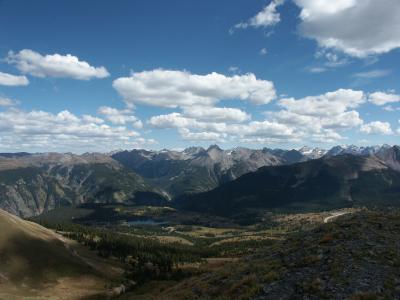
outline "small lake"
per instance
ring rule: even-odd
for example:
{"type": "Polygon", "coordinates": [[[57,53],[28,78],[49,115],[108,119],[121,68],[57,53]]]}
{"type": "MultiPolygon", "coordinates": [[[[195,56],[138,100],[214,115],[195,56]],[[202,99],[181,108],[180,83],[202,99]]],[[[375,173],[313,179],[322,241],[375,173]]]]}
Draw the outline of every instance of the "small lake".
{"type": "Polygon", "coordinates": [[[141,220],[129,221],[123,222],[128,226],[146,225],[157,226],[161,225],[165,225],[168,223],[166,222],[161,222],[155,221],[151,219],[147,219],[145,220],[141,220]]]}

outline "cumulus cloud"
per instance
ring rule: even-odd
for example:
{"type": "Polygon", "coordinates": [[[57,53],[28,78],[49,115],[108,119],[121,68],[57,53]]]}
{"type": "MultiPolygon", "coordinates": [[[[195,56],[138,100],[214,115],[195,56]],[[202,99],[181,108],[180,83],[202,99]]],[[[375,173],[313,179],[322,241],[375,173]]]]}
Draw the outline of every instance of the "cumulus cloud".
{"type": "Polygon", "coordinates": [[[105,116],[105,118],[113,124],[120,125],[124,125],[130,123],[133,127],[138,128],[142,128],[143,126],[142,122],[136,116],[132,115],[132,111],[130,109],[118,110],[118,109],[106,106],[103,106],[98,109],[98,113],[105,116]]]}
{"type": "Polygon", "coordinates": [[[297,100],[293,98],[283,99],[279,101],[279,105],[289,111],[301,115],[316,116],[331,117],[343,113],[350,108],[355,108],[365,102],[364,92],[360,91],[349,90],[344,89],[340,89],[336,91],[317,96],[310,96],[297,100]]]}
{"type": "Polygon", "coordinates": [[[112,126],[105,124],[103,120],[93,116],[87,115],[80,117],[73,114],[67,110],[54,114],[48,112],[35,110],[28,112],[12,108],[8,110],[0,112],[0,148],[4,151],[14,151],[30,149],[30,151],[80,151],[108,151],[114,148],[127,148],[154,143],[155,141],[142,138],[139,133],[124,126],[112,126]]]}
{"type": "Polygon", "coordinates": [[[183,109],[184,115],[199,120],[219,122],[242,122],[246,121],[250,119],[250,115],[242,110],[234,108],[220,107],[191,106],[193,107],[184,107],[183,109]]]}
{"type": "Polygon", "coordinates": [[[220,133],[214,132],[191,132],[189,129],[185,128],[181,128],[180,127],[179,132],[183,140],[194,141],[212,141],[225,142],[224,137],[225,135],[220,133]]]}
{"type": "Polygon", "coordinates": [[[150,118],[148,122],[152,127],[160,129],[173,128],[193,128],[201,130],[212,130],[217,131],[222,129],[222,127],[226,128],[226,124],[224,123],[205,122],[199,121],[193,118],[186,117],[180,113],[176,112],[170,114],[154,116],[150,118]]]}
{"type": "Polygon", "coordinates": [[[165,115],[153,116],[148,123],[155,128],[161,129],[170,128],[176,128],[184,139],[194,140],[197,136],[200,140],[204,140],[206,135],[210,141],[209,137],[215,137],[215,141],[219,141],[223,138],[228,138],[237,142],[243,141],[243,139],[268,136],[269,138],[282,139],[287,139],[291,138],[293,134],[293,130],[286,125],[268,121],[254,121],[244,124],[229,124],[222,122],[205,122],[199,121],[193,118],[186,117],[179,113],[173,113],[165,115]]]}
{"type": "Polygon", "coordinates": [[[294,133],[293,129],[286,125],[273,121],[263,120],[265,121],[253,121],[243,125],[230,126],[227,128],[227,132],[238,136],[243,138],[250,137],[266,137],[273,138],[288,139],[293,138],[293,133],[294,133]]]}
{"type": "MultiPolygon", "coordinates": [[[[359,114],[355,109],[366,101],[364,93],[359,91],[339,89],[339,90],[315,96],[311,96],[298,99],[291,98],[281,99],[278,103],[282,110],[266,112],[266,120],[255,121],[245,118],[229,118],[205,117],[202,110],[198,112],[180,113],[176,112],[164,115],[154,116],[148,121],[149,125],[157,129],[176,128],[183,138],[193,140],[197,137],[202,140],[206,137],[215,137],[216,141],[223,139],[235,142],[250,143],[260,143],[264,142],[275,143],[297,142],[306,141],[331,143],[343,139],[341,132],[362,126],[363,122],[359,114]]],[[[210,116],[214,114],[212,108],[208,108],[210,116]]],[[[214,113],[223,116],[222,112],[218,110],[214,113]]]]}
{"type": "Polygon", "coordinates": [[[331,143],[343,139],[343,137],[340,132],[356,128],[363,124],[363,120],[360,117],[359,113],[354,109],[365,102],[365,94],[361,91],[339,89],[339,90],[315,96],[310,96],[298,99],[290,98],[280,100],[278,105],[282,107],[282,110],[275,112],[267,112],[267,117],[272,118],[274,121],[287,126],[293,130],[293,137],[299,139],[304,139],[316,142],[331,143]]]}
{"type": "Polygon", "coordinates": [[[273,26],[280,22],[280,15],[277,11],[277,7],[281,6],[284,2],[284,0],[272,0],[269,4],[264,7],[261,11],[247,21],[245,22],[241,22],[235,25],[233,30],[236,29],[244,29],[249,27],[253,27],[257,28],[262,27],[268,27],[273,26]]]}
{"type": "Polygon", "coordinates": [[[10,51],[7,57],[7,62],[14,65],[23,73],[38,77],[50,77],[71,78],[81,80],[89,80],[93,78],[104,78],[110,76],[106,68],[102,66],[98,67],[91,66],[88,62],[79,60],[79,58],[70,54],[64,55],[58,54],[44,55],[28,49],[24,49],[17,53],[10,51]]]}
{"type": "Polygon", "coordinates": [[[215,72],[205,75],[192,74],[186,71],[178,71],[157,69],[155,70],[132,73],[130,77],[122,77],[114,80],[113,86],[124,99],[128,105],[141,104],[155,106],[173,108],[194,105],[211,106],[221,100],[225,100],[238,99],[248,101],[254,104],[267,104],[277,97],[273,82],[269,81],[257,79],[255,75],[251,73],[242,75],[226,76],[215,72]]]}
{"type": "Polygon", "coordinates": [[[370,55],[386,53],[396,48],[400,48],[400,7],[397,0],[382,0],[378,2],[373,0],[293,0],[301,9],[300,17],[301,21],[299,26],[299,30],[302,35],[317,41],[320,47],[337,50],[355,57],[366,57],[370,55]]]}
{"type": "Polygon", "coordinates": [[[391,103],[400,102],[400,96],[396,94],[391,93],[379,92],[374,92],[376,93],[371,93],[368,98],[368,100],[372,103],[376,105],[381,106],[391,103]]]}
{"type": "Polygon", "coordinates": [[[362,125],[360,129],[361,132],[367,134],[378,134],[389,135],[393,133],[391,127],[390,123],[386,122],[376,121],[362,125]]]}
{"type": "Polygon", "coordinates": [[[29,84],[29,80],[25,77],[27,76],[18,76],[2,72],[0,72],[0,85],[9,86],[25,86],[29,84]]]}
{"type": "Polygon", "coordinates": [[[98,124],[103,124],[105,121],[102,119],[101,118],[90,115],[86,115],[86,114],[82,116],[82,119],[84,122],[98,124]]]}

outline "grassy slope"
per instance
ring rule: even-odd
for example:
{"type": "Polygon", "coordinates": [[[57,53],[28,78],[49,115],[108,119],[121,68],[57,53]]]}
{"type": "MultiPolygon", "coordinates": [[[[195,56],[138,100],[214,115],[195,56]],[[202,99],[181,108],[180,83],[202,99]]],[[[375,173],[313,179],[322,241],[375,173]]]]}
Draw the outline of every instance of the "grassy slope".
{"type": "Polygon", "coordinates": [[[104,290],[104,281],[100,275],[93,275],[97,273],[69,246],[64,243],[57,234],[36,224],[22,220],[10,214],[0,210],[0,226],[1,230],[0,239],[0,299],[21,299],[25,297],[32,297],[37,300],[47,295],[54,297],[53,299],[82,299],[87,296],[100,293],[104,290]]]}

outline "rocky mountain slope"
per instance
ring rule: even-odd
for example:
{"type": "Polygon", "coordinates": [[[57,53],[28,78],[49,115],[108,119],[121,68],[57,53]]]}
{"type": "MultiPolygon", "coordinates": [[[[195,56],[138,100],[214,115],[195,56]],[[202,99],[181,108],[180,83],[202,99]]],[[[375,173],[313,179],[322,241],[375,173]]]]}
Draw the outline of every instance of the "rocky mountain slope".
{"type": "Polygon", "coordinates": [[[145,178],[148,179],[168,192],[173,197],[185,194],[195,193],[207,191],[216,187],[223,183],[233,180],[244,174],[255,171],[262,166],[279,165],[292,163],[309,159],[298,151],[274,150],[265,148],[261,150],[253,150],[245,148],[237,148],[230,150],[222,150],[218,146],[214,145],[206,149],[199,147],[188,148],[181,152],[165,150],[161,151],[156,151],[136,150],[119,152],[112,155],[113,158],[128,168],[133,170],[145,178]]]}
{"type": "Polygon", "coordinates": [[[180,151],[163,150],[159,151],[136,150],[128,151],[118,151],[111,154],[112,157],[126,167],[136,172],[140,175],[154,183],[174,197],[183,195],[208,191],[222,184],[233,180],[247,173],[255,172],[259,167],[285,165],[321,158],[348,154],[359,156],[377,155],[391,149],[389,145],[367,147],[347,146],[336,146],[329,150],[305,147],[298,150],[288,150],[264,148],[259,150],[244,148],[236,148],[224,151],[214,144],[207,149],[200,147],[193,147],[180,151]]]}
{"type": "Polygon", "coordinates": [[[161,190],[148,183],[140,176],[125,168],[108,156],[99,154],[91,154],[77,155],[69,154],[49,153],[45,154],[25,155],[21,157],[0,157],[0,207],[16,215],[25,217],[37,215],[55,208],[55,207],[77,205],[84,203],[140,202],[145,201],[153,202],[166,201],[161,190]]]}
{"type": "MultiPolygon", "coordinates": [[[[204,270],[198,276],[194,276],[162,291],[163,299],[251,299],[255,300],[274,299],[286,300],[293,299],[301,300],[338,299],[360,300],[365,299],[400,299],[400,254],[399,250],[400,216],[398,212],[361,212],[353,215],[347,215],[339,217],[333,221],[311,230],[295,233],[288,238],[258,250],[253,254],[231,262],[221,263],[213,268],[204,270]]],[[[157,293],[138,299],[151,299],[157,293]]]]}
{"type": "Polygon", "coordinates": [[[211,191],[194,195],[180,197],[176,202],[180,207],[190,210],[221,214],[234,214],[249,208],[256,208],[300,210],[327,209],[342,207],[350,207],[356,205],[363,205],[400,206],[400,173],[398,168],[399,160],[399,147],[395,146],[371,156],[342,155],[331,157],[327,156],[323,158],[290,165],[264,167],[255,172],[247,174],[235,180],[222,185],[211,191]]]}

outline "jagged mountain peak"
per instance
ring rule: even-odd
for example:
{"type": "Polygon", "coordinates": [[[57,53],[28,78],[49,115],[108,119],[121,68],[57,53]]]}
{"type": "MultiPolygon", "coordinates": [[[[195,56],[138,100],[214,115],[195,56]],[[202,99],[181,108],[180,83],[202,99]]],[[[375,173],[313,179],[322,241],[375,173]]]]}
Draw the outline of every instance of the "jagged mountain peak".
{"type": "Polygon", "coordinates": [[[379,144],[381,145],[363,146],[359,147],[355,146],[353,148],[349,148],[352,150],[347,150],[344,152],[358,155],[375,155],[380,152],[389,149],[393,149],[393,147],[397,147],[394,145],[394,146],[386,144],[379,144]]]}
{"type": "Polygon", "coordinates": [[[215,150],[218,151],[224,151],[216,144],[212,144],[214,145],[210,145],[207,150],[207,152],[215,150]]]}
{"type": "Polygon", "coordinates": [[[189,147],[184,149],[183,152],[184,153],[188,155],[193,156],[197,155],[206,151],[203,147],[197,147],[193,146],[195,147],[189,147]]]}
{"type": "Polygon", "coordinates": [[[327,152],[326,150],[316,147],[317,148],[313,148],[306,146],[304,146],[298,150],[301,154],[311,159],[316,159],[321,157],[325,155],[327,152]]]}

